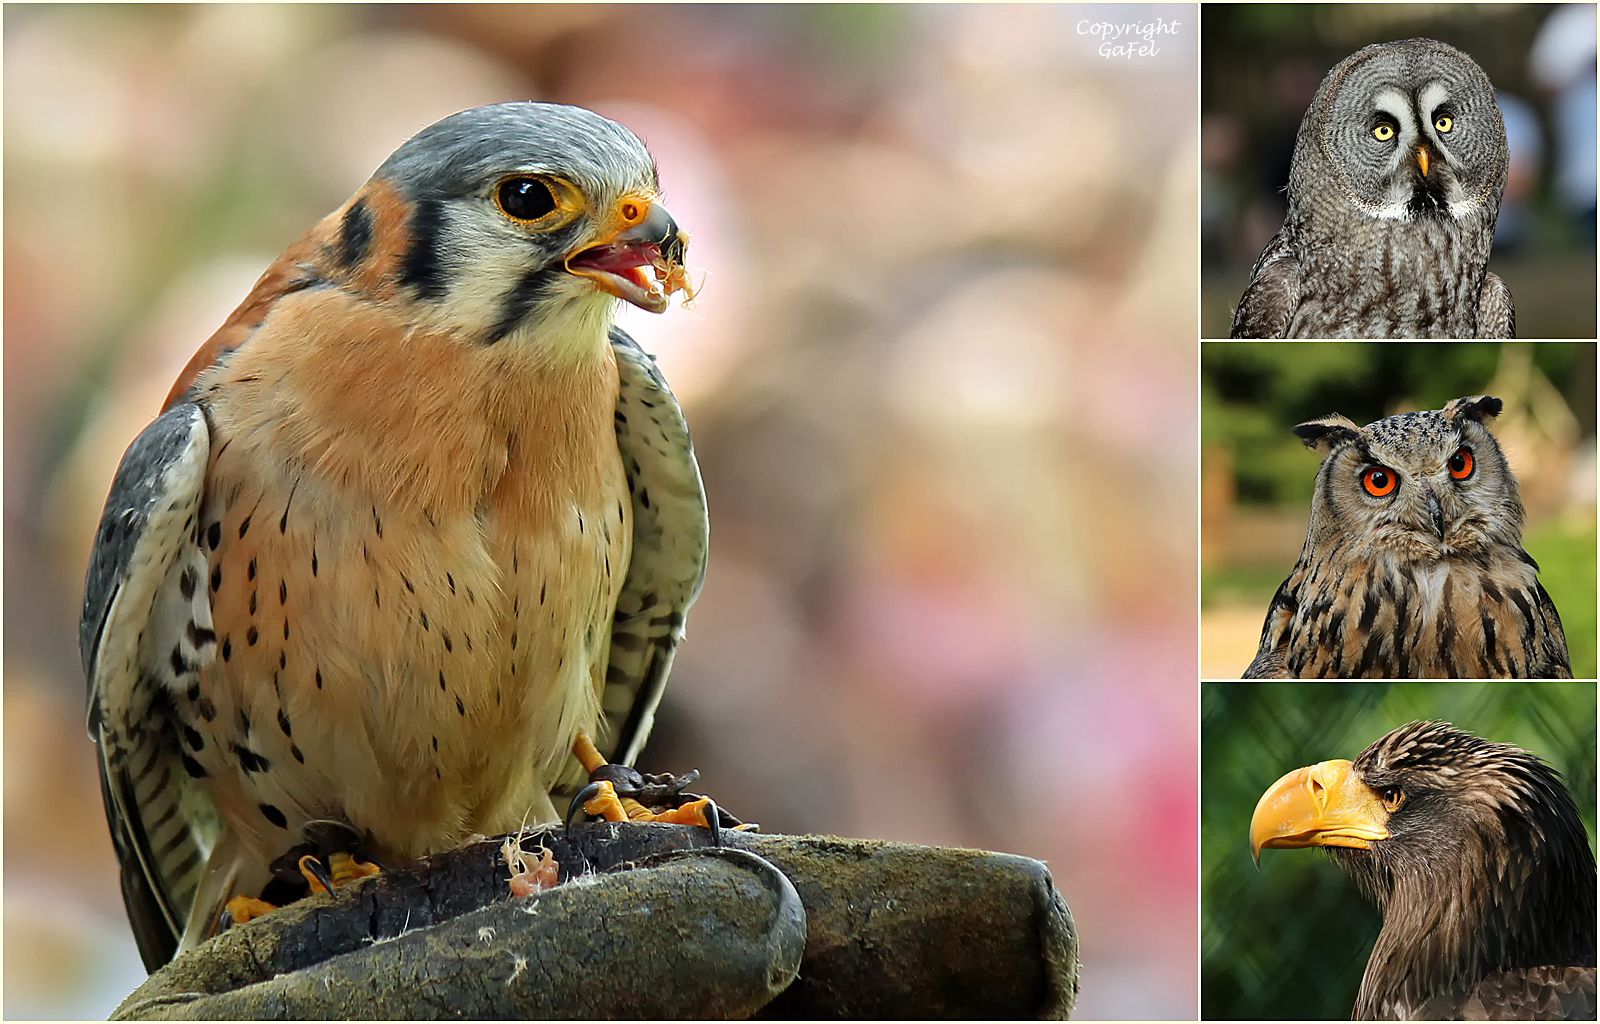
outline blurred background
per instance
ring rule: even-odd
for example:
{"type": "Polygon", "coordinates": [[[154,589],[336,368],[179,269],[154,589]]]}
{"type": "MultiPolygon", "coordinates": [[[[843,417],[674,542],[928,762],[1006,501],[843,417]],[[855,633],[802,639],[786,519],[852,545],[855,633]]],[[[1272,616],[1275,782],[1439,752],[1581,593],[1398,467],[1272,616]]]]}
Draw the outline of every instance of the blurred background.
{"type": "Polygon", "coordinates": [[[1452,398],[1488,394],[1505,403],[1490,427],[1511,464],[1527,514],[1523,545],[1540,565],[1539,577],[1561,614],[1575,678],[1596,676],[1596,347],[1594,342],[1215,342],[1201,343],[1202,525],[1201,677],[1238,678],[1255,656],[1269,600],[1293,567],[1303,547],[1320,459],[1291,432],[1294,425],[1338,412],[1362,425],[1400,412],[1440,408],[1452,398]]]}
{"type": "Polygon", "coordinates": [[[1083,940],[1082,1018],[1193,1018],[1198,993],[1195,637],[1197,11],[1193,5],[223,6],[10,6],[5,11],[5,1006],[6,1017],[102,1017],[143,977],[122,911],[84,719],[75,627],[89,541],[115,464],[182,366],[276,254],[351,193],[399,142],[437,118],[474,104],[530,98],[585,104],[634,128],[658,156],[668,205],[694,238],[689,262],[706,284],[692,309],[624,317],[686,404],[713,519],[711,565],[643,767],[702,770],[704,790],[763,828],[983,847],[1047,859],[1083,940]],[[1143,56],[1101,56],[1106,24],[1168,24],[1143,56]]]}
{"type": "Polygon", "coordinates": [[[1202,19],[1202,337],[1226,337],[1254,261],[1282,224],[1287,207],[1285,192],[1297,131],[1318,85],[1331,68],[1363,46],[1424,35],[1461,49],[1480,65],[1493,83],[1506,128],[1510,158],[1509,180],[1501,205],[1490,267],[1511,288],[1520,338],[1594,338],[1596,329],[1596,11],[1595,4],[1251,4],[1204,4],[1202,19]]]}
{"type": "Polygon", "coordinates": [[[1249,820],[1260,797],[1276,780],[1296,768],[1332,759],[1350,759],[1386,733],[1415,720],[1443,720],[1477,736],[1531,750],[1561,773],[1582,817],[1593,849],[1596,823],[1596,691],[1594,683],[1293,683],[1202,683],[1202,1019],[1348,1019],[1382,917],[1324,852],[1313,850],[1263,850],[1259,873],[1252,864],[1248,840],[1249,820]]]}

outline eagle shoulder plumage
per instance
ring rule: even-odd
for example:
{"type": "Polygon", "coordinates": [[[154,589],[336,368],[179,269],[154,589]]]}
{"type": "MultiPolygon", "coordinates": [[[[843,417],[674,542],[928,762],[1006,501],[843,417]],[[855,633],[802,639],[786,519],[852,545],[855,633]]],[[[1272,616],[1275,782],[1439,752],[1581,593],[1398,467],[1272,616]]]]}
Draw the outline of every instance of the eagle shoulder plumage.
{"type": "Polygon", "coordinates": [[[1250,839],[1254,857],[1263,848],[1324,847],[1383,913],[1383,923],[1359,989],[1352,1019],[1596,1019],[1596,876],[1594,856],[1583,823],[1558,773],[1535,755],[1509,744],[1489,742],[1441,722],[1414,722],[1379,738],[1353,761],[1327,761],[1288,773],[1263,795],[1251,820],[1250,839]]]}

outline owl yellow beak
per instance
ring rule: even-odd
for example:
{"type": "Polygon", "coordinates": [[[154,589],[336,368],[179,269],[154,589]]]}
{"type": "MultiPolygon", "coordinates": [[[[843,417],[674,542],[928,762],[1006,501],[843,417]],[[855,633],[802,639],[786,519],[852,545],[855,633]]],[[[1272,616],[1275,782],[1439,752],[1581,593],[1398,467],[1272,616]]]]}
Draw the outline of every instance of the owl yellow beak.
{"type": "Polygon", "coordinates": [[[1428,174],[1429,168],[1429,158],[1427,148],[1420,145],[1416,151],[1416,159],[1422,174],[1425,178],[1428,174]]]}
{"type": "Polygon", "coordinates": [[[1259,868],[1259,851],[1264,848],[1340,847],[1370,849],[1370,843],[1390,837],[1386,825],[1388,813],[1379,797],[1352,772],[1352,761],[1332,760],[1288,772],[1262,795],[1252,816],[1249,833],[1252,857],[1259,868]]]}

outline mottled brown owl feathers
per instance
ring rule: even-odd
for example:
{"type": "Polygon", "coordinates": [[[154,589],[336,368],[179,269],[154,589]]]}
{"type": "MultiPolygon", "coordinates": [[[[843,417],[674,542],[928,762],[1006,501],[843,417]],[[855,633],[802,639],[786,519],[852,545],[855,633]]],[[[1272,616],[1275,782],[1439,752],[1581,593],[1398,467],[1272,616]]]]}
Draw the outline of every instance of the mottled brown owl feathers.
{"type": "Polygon", "coordinates": [[[1403,414],[1360,427],[1339,415],[1300,424],[1294,430],[1310,448],[1322,454],[1306,542],[1297,564],[1271,600],[1256,657],[1245,678],[1569,678],[1571,673],[1560,617],[1537,577],[1538,565],[1520,546],[1524,513],[1514,476],[1486,423],[1500,412],[1500,399],[1477,396],[1452,400],[1441,410],[1403,414]]]}

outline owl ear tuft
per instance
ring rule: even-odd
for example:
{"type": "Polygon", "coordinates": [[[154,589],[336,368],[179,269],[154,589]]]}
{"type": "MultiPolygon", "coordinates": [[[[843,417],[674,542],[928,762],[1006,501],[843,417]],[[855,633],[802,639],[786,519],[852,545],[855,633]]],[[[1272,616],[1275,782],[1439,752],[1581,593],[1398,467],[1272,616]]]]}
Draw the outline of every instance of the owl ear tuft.
{"type": "Polygon", "coordinates": [[[1477,421],[1482,423],[1497,416],[1501,411],[1503,403],[1500,399],[1487,396],[1472,396],[1454,399],[1447,403],[1442,411],[1443,417],[1447,422],[1463,418],[1477,421]]]}
{"type": "Polygon", "coordinates": [[[1294,433],[1302,440],[1306,447],[1326,456],[1337,444],[1355,440],[1359,427],[1353,422],[1340,414],[1334,414],[1323,418],[1299,424],[1293,428],[1294,433]]]}

